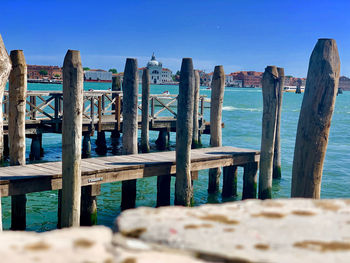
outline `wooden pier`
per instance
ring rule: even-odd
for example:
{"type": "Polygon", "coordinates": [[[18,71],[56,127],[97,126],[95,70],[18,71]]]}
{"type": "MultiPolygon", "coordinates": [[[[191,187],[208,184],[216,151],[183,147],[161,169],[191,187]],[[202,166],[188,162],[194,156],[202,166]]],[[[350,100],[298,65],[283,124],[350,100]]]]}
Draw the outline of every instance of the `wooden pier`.
{"type": "MultiPolygon", "coordinates": [[[[110,132],[115,131],[122,132],[123,119],[122,108],[123,93],[121,91],[99,90],[93,91],[84,91],[83,132],[89,132],[93,134],[96,131],[103,131],[110,132]]],[[[45,133],[62,133],[63,101],[63,91],[28,91],[26,103],[26,135],[33,135],[45,133]]],[[[150,94],[149,99],[150,110],[149,119],[149,130],[159,131],[165,129],[169,132],[176,132],[176,127],[177,113],[176,111],[177,95],[159,94],[150,94]]],[[[198,113],[201,134],[210,134],[210,123],[204,120],[204,109],[206,101],[206,96],[200,96],[199,101],[200,109],[198,113]]],[[[8,92],[5,91],[3,104],[4,120],[4,134],[8,135],[8,92]]],[[[141,129],[141,116],[138,116],[138,123],[139,129],[141,129]]],[[[138,109],[142,112],[142,105],[139,101],[138,109]]]]}
{"type": "MultiPolygon", "coordinates": [[[[99,187],[94,187],[101,184],[121,181],[125,181],[151,177],[160,177],[169,175],[176,176],[176,164],[175,151],[161,152],[91,158],[81,160],[81,187],[87,187],[92,186],[90,196],[96,197],[100,191],[99,187]]],[[[256,198],[257,190],[257,170],[260,157],[259,151],[230,147],[213,147],[207,148],[195,149],[191,151],[191,172],[192,180],[198,180],[198,171],[205,169],[224,167],[223,170],[227,182],[223,186],[225,192],[231,192],[231,196],[235,196],[237,187],[237,167],[241,166],[244,170],[243,179],[243,191],[242,195],[244,199],[251,198],[256,198]]],[[[0,167],[0,192],[2,197],[7,196],[16,196],[36,192],[62,189],[62,162],[47,162],[49,163],[30,164],[23,166],[0,167]]],[[[162,188],[155,189],[158,198],[162,198],[164,200],[157,200],[157,204],[170,205],[170,180],[167,185],[162,184],[162,188]]],[[[61,195],[59,193],[58,208],[58,218],[60,213],[61,195]]],[[[87,224],[85,219],[84,225],[89,225],[93,224],[88,217],[87,224]]],[[[88,208],[82,207],[82,212],[88,208]]],[[[80,222],[84,222],[83,218],[80,222]]]]}
{"type": "MultiPolygon", "coordinates": [[[[81,164],[81,182],[82,186],[92,185],[137,179],[155,176],[161,176],[170,174],[175,176],[176,168],[175,151],[167,151],[163,152],[158,152],[141,154],[123,155],[82,159],[81,164]]],[[[9,196],[43,191],[56,190],[61,189],[62,185],[62,162],[48,162],[46,163],[30,164],[23,166],[9,166],[0,168],[0,188],[1,196],[9,196]]],[[[227,146],[225,147],[214,147],[197,149],[191,150],[191,172],[194,174],[200,170],[219,167],[241,166],[245,169],[244,173],[253,176],[256,185],[256,171],[248,171],[247,168],[251,163],[258,163],[260,155],[258,151],[227,146]]],[[[197,179],[196,174],[192,179],[197,179]]],[[[256,196],[249,196],[253,198],[256,196]]]]}

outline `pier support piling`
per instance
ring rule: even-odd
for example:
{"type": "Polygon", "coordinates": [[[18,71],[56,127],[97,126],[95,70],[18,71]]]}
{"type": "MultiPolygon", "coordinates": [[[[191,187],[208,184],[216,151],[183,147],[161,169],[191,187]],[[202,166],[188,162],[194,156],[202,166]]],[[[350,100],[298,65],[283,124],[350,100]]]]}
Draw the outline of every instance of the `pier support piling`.
{"type": "Polygon", "coordinates": [[[251,162],[253,163],[248,163],[244,165],[243,184],[243,188],[242,199],[255,199],[257,195],[257,177],[258,163],[256,162],[251,162]]]}
{"type": "Polygon", "coordinates": [[[199,122],[198,117],[199,99],[200,79],[199,73],[196,69],[194,72],[195,81],[194,90],[194,101],[193,120],[193,131],[192,144],[192,148],[197,149],[195,148],[200,148],[201,146],[199,139],[199,122]]]}
{"type": "Polygon", "coordinates": [[[178,109],[176,127],[176,171],[175,194],[175,205],[190,206],[193,195],[193,190],[191,180],[191,170],[190,168],[191,164],[190,160],[191,156],[191,146],[193,127],[193,105],[194,83],[194,78],[193,63],[191,58],[184,58],[182,61],[180,77],[178,101],[178,109]]]}
{"type": "Polygon", "coordinates": [[[91,157],[91,140],[90,133],[85,133],[83,139],[82,154],[82,158],[87,158],[91,157]]]}
{"type": "MultiPolygon", "coordinates": [[[[211,97],[210,120],[210,146],[213,147],[222,146],[222,125],[221,127],[222,119],[222,111],[224,94],[225,82],[225,77],[224,70],[223,66],[216,66],[214,70],[212,83],[211,84],[211,97]]],[[[219,184],[221,171],[221,168],[213,168],[209,170],[208,193],[214,193],[218,192],[219,188],[219,184]]]]}
{"type": "Polygon", "coordinates": [[[321,182],[322,179],[323,165],[327,147],[330,126],[338,87],[340,70],[340,61],[336,41],[332,39],[319,39],[311,55],[309,65],[305,90],[299,118],[296,139],[292,172],[292,184],[291,197],[320,198],[321,182]]]}
{"type": "Polygon", "coordinates": [[[78,227],[80,223],[81,185],[81,170],[80,166],[81,158],[82,117],[83,107],[83,71],[81,61],[80,52],[75,50],[68,50],[64,60],[63,69],[63,110],[62,133],[62,192],[61,227],[78,227]]]}
{"type": "Polygon", "coordinates": [[[237,166],[228,166],[223,168],[223,178],[222,197],[225,198],[229,198],[237,196],[237,166]]]}
{"type": "MultiPolygon", "coordinates": [[[[9,145],[10,165],[26,165],[25,152],[26,147],[25,142],[25,123],[26,105],[27,83],[27,67],[23,52],[22,50],[13,50],[10,54],[12,65],[9,81],[9,114],[8,125],[9,145]]],[[[11,230],[25,230],[26,226],[26,195],[16,195],[11,197],[11,230]]]]}
{"type": "Polygon", "coordinates": [[[277,67],[273,66],[267,66],[263,75],[262,82],[263,103],[263,107],[262,130],[260,163],[259,176],[259,199],[267,199],[271,198],[272,179],[273,161],[275,139],[276,129],[277,107],[278,89],[278,79],[279,77],[277,67]]]}
{"type": "Polygon", "coordinates": [[[42,138],[38,135],[34,135],[30,137],[32,138],[31,144],[31,148],[29,158],[32,161],[37,161],[41,159],[41,144],[40,140],[42,138]]]}
{"type": "Polygon", "coordinates": [[[80,225],[82,226],[89,226],[96,225],[97,223],[97,197],[100,193],[101,189],[101,185],[91,185],[87,186],[83,186],[82,188],[81,197],[81,204],[80,225]]]}
{"type": "MultiPolygon", "coordinates": [[[[137,136],[138,130],[137,113],[138,107],[138,77],[137,60],[133,58],[127,58],[124,73],[124,78],[122,87],[123,91],[123,135],[122,139],[123,147],[123,154],[138,154],[137,136]]],[[[136,197],[136,180],[122,181],[122,196],[121,209],[123,210],[135,207],[136,197]]]]}
{"type": "Polygon", "coordinates": [[[168,175],[158,176],[157,179],[157,202],[156,206],[158,207],[163,206],[169,206],[170,204],[170,198],[171,180],[171,176],[170,174],[168,175]]]}
{"type": "Polygon", "coordinates": [[[145,68],[143,71],[142,80],[142,114],[141,135],[141,149],[143,153],[146,153],[150,151],[149,140],[149,106],[150,86],[149,69],[145,68]]]}
{"type": "Polygon", "coordinates": [[[4,141],[3,146],[4,144],[4,150],[3,155],[4,159],[8,159],[9,157],[9,137],[7,134],[5,137],[4,135],[3,143],[4,141]]]}
{"type": "Polygon", "coordinates": [[[166,150],[169,146],[169,141],[170,133],[166,130],[168,129],[161,129],[159,132],[157,140],[155,142],[157,146],[157,149],[162,151],[166,150]]]}
{"type": "Polygon", "coordinates": [[[280,179],[281,177],[281,152],[280,133],[281,119],[282,107],[283,91],[285,74],[284,76],[284,68],[277,68],[278,74],[277,96],[277,109],[276,124],[275,141],[274,145],[273,166],[273,179],[280,179]]]}
{"type": "Polygon", "coordinates": [[[105,135],[105,131],[98,131],[97,134],[96,144],[96,148],[95,150],[98,155],[106,155],[107,153],[107,147],[105,135]]]}

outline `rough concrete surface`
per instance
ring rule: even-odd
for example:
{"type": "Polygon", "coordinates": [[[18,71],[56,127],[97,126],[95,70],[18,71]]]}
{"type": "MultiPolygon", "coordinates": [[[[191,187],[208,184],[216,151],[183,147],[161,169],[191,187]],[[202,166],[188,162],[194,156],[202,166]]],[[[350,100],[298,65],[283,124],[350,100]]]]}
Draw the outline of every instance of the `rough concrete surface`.
{"type": "Polygon", "coordinates": [[[219,205],[205,205],[195,208],[169,207],[157,209],[149,208],[140,208],[124,212],[117,220],[117,227],[120,233],[129,237],[135,237],[150,244],[156,244],[193,253],[200,258],[217,262],[350,262],[350,200],[334,200],[286,199],[284,200],[250,200],[219,205]]]}
{"type": "Polygon", "coordinates": [[[249,200],[218,205],[205,205],[194,208],[177,207],[147,208],[139,208],[123,212],[116,222],[117,233],[113,234],[109,228],[100,226],[85,228],[72,228],[41,233],[7,231],[0,233],[0,262],[72,262],[135,263],[173,263],[228,262],[232,263],[253,262],[350,262],[350,200],[279,199],[262,201],[258,200],[249,200]]]}

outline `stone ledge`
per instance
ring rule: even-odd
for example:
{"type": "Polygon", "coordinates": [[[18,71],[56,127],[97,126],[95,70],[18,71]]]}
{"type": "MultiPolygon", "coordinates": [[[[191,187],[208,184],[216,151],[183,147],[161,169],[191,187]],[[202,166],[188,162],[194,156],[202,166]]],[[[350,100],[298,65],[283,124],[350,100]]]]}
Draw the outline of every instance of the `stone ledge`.
{"type": "Polygon", "coordinates": [[[116,227],[121,235],[131,238],[135,238],[152,245],[157,245],[188,252],[203,260],[216,260],[220,262],[349,262],[350,256],[350,200],[319,200],[297,199],[261,200],[249,200],[218,205],[205,205],[193,208],[174,207],[156,208],[140,208],[126,211],[117,219],[116,227]]]}
{"type": "Polygon", "coordinates": [[[153,263],[184,263],[225,262],[235,263],[250,262],[349,262],[350,256],[350,200],[279,199],[266,201],[252,200],[191,208],[178,207],[150,208],[139,208],[123,212],[116,222],[117,233],[113,235],[109,228],[98,226],[87,228],[73,228],[40,233],[4,231],[0,233],[0,262],[54,262],[153,263]]]}

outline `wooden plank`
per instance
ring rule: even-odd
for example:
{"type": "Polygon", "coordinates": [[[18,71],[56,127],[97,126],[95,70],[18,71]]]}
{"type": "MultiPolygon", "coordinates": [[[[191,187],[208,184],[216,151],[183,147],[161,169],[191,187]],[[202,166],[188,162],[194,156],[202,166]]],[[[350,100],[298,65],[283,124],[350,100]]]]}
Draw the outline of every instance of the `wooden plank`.
{"type": "MultiPolygon", "coordinates": [[[[103,157],[84,159],[82,162],[82,186],[143,178],[147,177],[167,175],[176,173],[175,152],[169,151],[165,152],[157,152],[153,153],[103,157]]],[[[41,191],[60,189],[62,184],[61,168],[62,162],[52,162],[48,163],[34,164],[23,167],[16,166],[0,168],[0,191],[3,196],[41,191]]],[[[242,166],[248,163],[259,161],[259,152],[254,150],[242,149],[231,147],[215,147],[192,150],[191,167],[191,173],[204,169],[234,165],[242,166]]]]}

